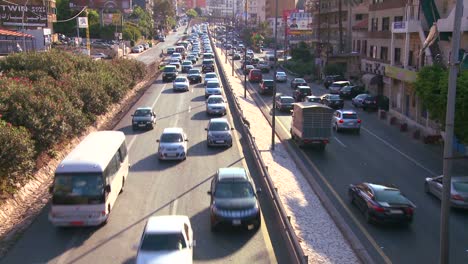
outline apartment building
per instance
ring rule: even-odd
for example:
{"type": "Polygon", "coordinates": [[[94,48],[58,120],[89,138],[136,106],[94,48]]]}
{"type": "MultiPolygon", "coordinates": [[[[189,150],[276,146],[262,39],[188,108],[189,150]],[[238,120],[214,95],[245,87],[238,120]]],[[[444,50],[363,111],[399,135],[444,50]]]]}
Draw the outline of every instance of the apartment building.
{"type": "Polygon", "coordinates": [[[235,13],[236,4],[236,0],[207,0],[207,10],[208,14],[210,14],[216,17],[227,17],[232,18],[235,13]]]}
{"type": "Polygon", "coordinates": [[[291,10],[296,9],[296,6],[298,1],[297,0],[265,0],[265,11],[266,17],[271,18],[276,16],[276,1],[278,2],[278,17],[281,17],[283,13],[283,10],[291,10]]]}
{"type": "Polygon", "coordinates": [[[250,25],[255,25],[263,21],[265,21],[266,17],[265,8],[266,0],[244,0],[247,1],[247,6],[248,12],[247,10],[248,16],[248,21],[250,25]]]}

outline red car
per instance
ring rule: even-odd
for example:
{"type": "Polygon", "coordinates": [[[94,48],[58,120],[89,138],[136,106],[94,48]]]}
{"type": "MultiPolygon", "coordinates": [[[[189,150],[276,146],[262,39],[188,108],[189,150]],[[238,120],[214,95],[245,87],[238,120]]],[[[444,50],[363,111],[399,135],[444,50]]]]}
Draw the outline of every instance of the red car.
{"type": "Polygon", "coordinates": [[[257,69],[251,69],[248,76],[249,82],[261,82],[262,80],[262,74],[261,70],[257,69]]]}

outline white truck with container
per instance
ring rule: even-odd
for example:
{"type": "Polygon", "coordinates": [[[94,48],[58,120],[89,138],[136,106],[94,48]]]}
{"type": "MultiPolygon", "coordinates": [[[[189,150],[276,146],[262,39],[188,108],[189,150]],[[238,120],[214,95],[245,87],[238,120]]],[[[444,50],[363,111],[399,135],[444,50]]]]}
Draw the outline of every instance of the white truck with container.
{"type": "Polygon", "coordinates": [[[316,146],[319,150],[324,150],[326,146],[330,141],[332,130],[332,118],[334,110],[327,106],[317,103],[302,102],[294,104],[290,133],[293,140],[297,143],[299,147],[312,146],[316,146]]]}

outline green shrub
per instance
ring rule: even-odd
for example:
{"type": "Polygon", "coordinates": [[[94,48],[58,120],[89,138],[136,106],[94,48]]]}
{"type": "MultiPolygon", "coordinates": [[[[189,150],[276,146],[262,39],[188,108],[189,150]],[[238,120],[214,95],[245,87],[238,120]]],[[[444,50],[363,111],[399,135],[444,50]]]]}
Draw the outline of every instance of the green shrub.
{"type": "Polygon", "coordinates": [[[25,178],[31,171],[34,167],[34,160],[35,154],[34,147],[34,143],[29,132],[23,127],[16,127],[0,119],[0,194],[10,189],[18,178],[25,178]]]}
{"type": "Polygon", "coordinates": [[[284,67],[285,67],[294,73],[295,73],[301,76],[310,75],[314,73],[315,71],[315,65],[313,61],[309,61],[305,62],[301,60],[297,61],[293,60],[288,60],[288,61],[284,63],[284,67]]]}

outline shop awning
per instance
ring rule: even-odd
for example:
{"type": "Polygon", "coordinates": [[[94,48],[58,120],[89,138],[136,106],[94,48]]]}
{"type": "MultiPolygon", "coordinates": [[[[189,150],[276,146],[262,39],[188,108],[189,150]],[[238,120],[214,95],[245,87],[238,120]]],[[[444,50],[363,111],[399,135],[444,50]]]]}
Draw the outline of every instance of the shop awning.
{"type": "Polygon", "coordinates": [[[361,78],[362,82],[367,86],[374,85],[378,85],[382,83],[382,77],[381,75],[377,75],[369,73],[365,73],[361,78]]]}
{"type": "Polygon", "coordinates": [[[18,37],[22,37],[33,38],[34,36],[25,33],[14,31],[4,29],[0,29],[0,36],[5,36],[18,37]]]}

